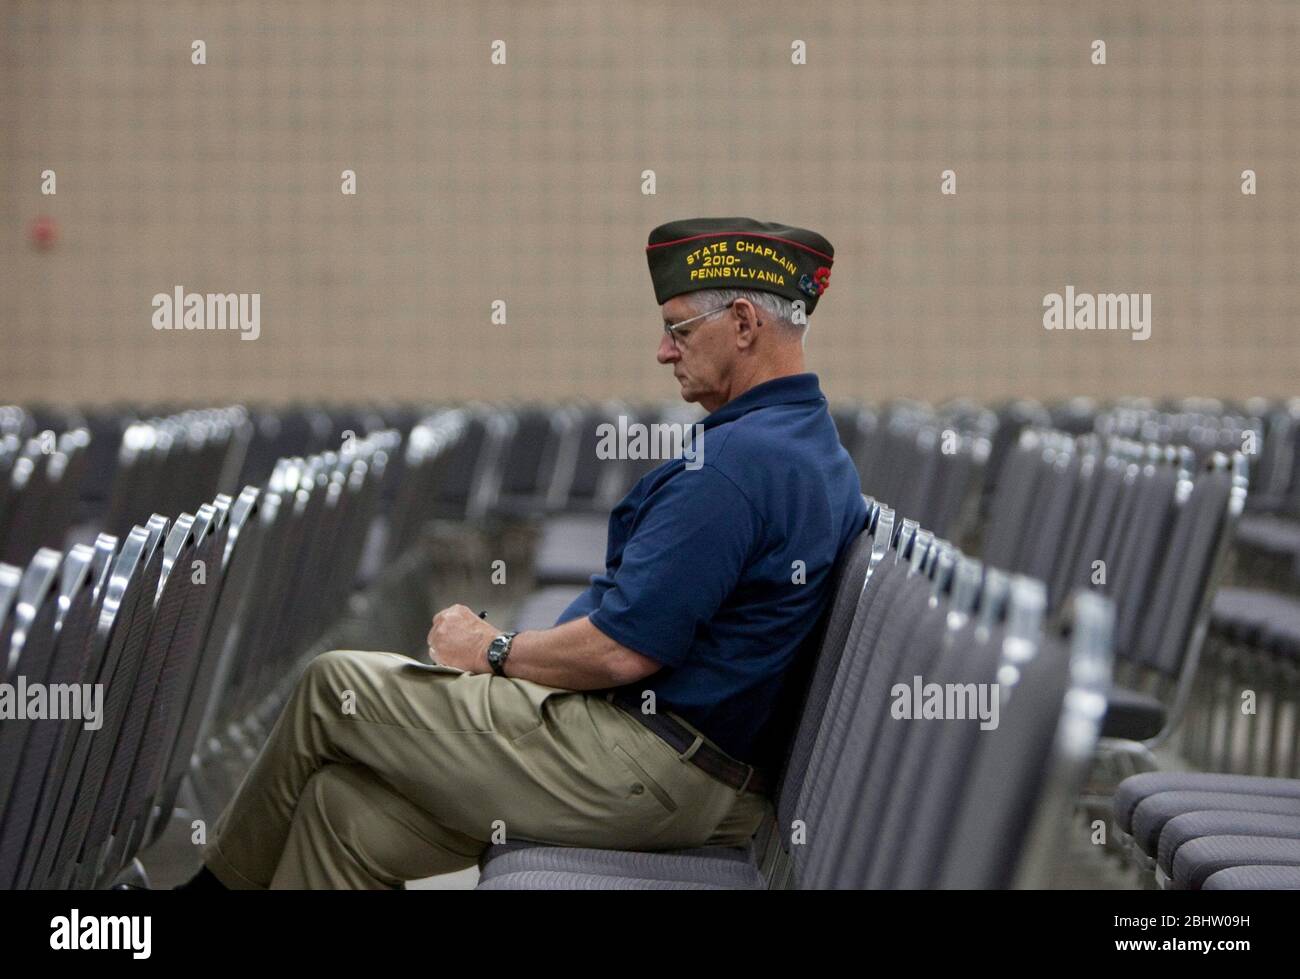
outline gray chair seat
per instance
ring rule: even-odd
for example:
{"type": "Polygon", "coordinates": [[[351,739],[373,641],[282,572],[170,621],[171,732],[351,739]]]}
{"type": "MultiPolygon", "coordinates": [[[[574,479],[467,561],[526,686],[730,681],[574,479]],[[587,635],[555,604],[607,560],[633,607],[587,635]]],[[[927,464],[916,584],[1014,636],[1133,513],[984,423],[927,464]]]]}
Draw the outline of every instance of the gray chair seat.
{"type": "Polygon", "coordinates": [[[643,879],[557,871],[525,871],[501,876],[480,884],[477,889],[492,890],[678,890],[701,889],[727,889],[717,886],[687,881],[643,879]]]}
{"type": "Polygon", "coordinates": [[[1211,625],[1216,633],[1233,642],[1256,644],[1260,642],[1266,622],[1270,618],[1276,599],[1282,597],[1277,594],[1249,588],[1224,587],[1218,590],[1213,600],[1211,611],[1211,625]]]}
{"type": "Polygon", "coordinates": [[[1174,860],[1180,847],[1191,840],[1207,836],[1246,836],[1300,839],[1300,815],[1291,816],[1240,810],[1210,810],[1184,813],[1173,818],[1166,823],[1159,837],[1157,856],[1158,867],[1168,876],[1172,877],[1174,860]]]}
{"type": "Polygon", "coordinates": [[[1300,659],[1300,600],[1286,595],[1252,589],[1224,588],[1216,594],[1212,611],[1212,621],[1215,631],[1231,642],[1267,648],[1287,658],[1300,659]]]}
{"type": "MultiPolygon", "coordinates": [[[[1144,799],[1158,793],[1180,791],[1197,791],[1245,795],[1288,796],[1300,797],[1300,780],[1267,777],[1213,773],[1167,772],[1149,772],[1132,776],[1121,782],[1115,794],[1113,808],[1116,826],[1123,832],[1132,833],[1133,812],[1144,799]]],[[[1237,808],[1253,809],[1255,806],[1238,806],[1237,808]]]]}
{"type": "Polygon", "coordinates": [[[1271,651],[1281,656],[1294,661],[1300,661],[1300,602],[1291,602],[1291,609],[1289,613],[1270,620],[1265,636],[1265,642],[1271,651]]]}
{"type": "Polygon", "coordinates": [[[1163,704],[1153,696],[1123,687],[1112,687],[1109,693],[1107,711],[1103,723],[1102,736],[1137,741],[1145,741],[1156,736],[1164,726],[1166,714],[1163,704]]]}
{"type": "Polygon", "coordinates": [[[1189,791],[1171,791],[1149,796],[1140,803],[1134,812],[1132,822],[1133,839],[1145,854],[1154,855],[1158,853],[1159,838],[1167,823],[1177,816],[1187,813],[1213,810],[1226,811],[1241,811],[1248,806],[1250,811],[1267,814],[1300,816],[1300,795],[1289,798],[1259,795],[1245,796],[1229,792],[1189,791]]]}
{"type": "Polygon", "coordinates": [[[1201,889],[1207,878],[1224,869],[1254,865],[1300,867],[1300,840],[1265,837],[1211,836],[1191,841],[1180,848],[1174,860],[1172,882],[1173,887],[1179,889],[1201,889]]]}
{"type": "Polygon", "coordinates": [[[503,877],[520,874],[555,873],[594,875],[642,880],[679,881],[737,889],[761,889],[765,886],[749,848],[709,847],[666,852],[627,851],[540,845],[489,847],[482,860],[480,885],[503,877]]]}
{"type": "Polygon", "coordinates": [[[564,516],[547,520],[543,525],[534,560],[534,576],[538,584],[586,584],[592,575],[600,573],[605,568],[608,522],[608,517],[584,516],[564,516]]]}
{"type": "Polygon", "coordinates": [[[1202,885],[1201,890],[1300,890],[1300,867],[1280,866],[1247,865],[1220,870],[1210,875],[1202,885]]]}
{"type": "Polygon", "coordinates": [[[1293,555],[1300,551],[1300,522],[1271,515],[1255,515],[1241,518],[1236,529],[1235,539],[1237,543],[1256,550],[1276,554],[1293,555]]]}

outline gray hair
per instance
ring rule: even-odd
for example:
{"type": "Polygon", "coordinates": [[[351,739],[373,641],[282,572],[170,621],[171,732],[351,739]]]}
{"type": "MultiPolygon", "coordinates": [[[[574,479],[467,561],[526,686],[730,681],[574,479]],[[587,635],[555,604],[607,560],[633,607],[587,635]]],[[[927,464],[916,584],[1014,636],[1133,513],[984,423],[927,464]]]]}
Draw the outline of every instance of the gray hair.
{"type": "Polygon", "coordinates": [[[784,330],[794,335],[798,335],[806,343],[807,332],[806,328],[807,322],[800,324],[794,323],[794,307],[792,302],[784,297],[771,292],[755,290],[734,290],[713,289],[696,291],[690,294],[693,309],[698,312],[724,305],[740,298],[745,299],[762,312],[768,314],[784,330]]]}

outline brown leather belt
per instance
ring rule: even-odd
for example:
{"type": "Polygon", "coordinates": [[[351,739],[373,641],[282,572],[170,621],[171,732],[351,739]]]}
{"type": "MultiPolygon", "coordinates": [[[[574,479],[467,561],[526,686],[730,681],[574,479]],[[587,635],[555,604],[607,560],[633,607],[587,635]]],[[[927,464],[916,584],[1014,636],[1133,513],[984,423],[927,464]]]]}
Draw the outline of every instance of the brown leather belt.
{"type": "Polygon", "coordinates": [[[670,715],[642,712],[640,699],[621,691],[612,691],[606,694],[606,699],[636,719],[659,737],[678,753],[714,778],[735,789],[767,795],[770,781],[761,770],[737,761],[709,745],[670,715]]]}

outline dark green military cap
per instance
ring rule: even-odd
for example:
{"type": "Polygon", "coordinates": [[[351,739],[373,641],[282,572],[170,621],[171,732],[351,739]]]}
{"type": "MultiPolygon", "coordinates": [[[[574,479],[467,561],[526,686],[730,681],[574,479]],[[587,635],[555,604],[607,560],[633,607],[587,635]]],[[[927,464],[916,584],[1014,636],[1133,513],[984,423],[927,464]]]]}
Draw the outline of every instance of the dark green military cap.
{"type": "Polygon", "coordinates": [[[658,304],[684,293],[707,289],[750,289],[771,292],[791,300],[802,300],[809,314],[828,287],[834,250],[827,240],[815,232],[782,224],[739,217],[678,220],[659,226],[650,233],[646,254],[658,304]]]}

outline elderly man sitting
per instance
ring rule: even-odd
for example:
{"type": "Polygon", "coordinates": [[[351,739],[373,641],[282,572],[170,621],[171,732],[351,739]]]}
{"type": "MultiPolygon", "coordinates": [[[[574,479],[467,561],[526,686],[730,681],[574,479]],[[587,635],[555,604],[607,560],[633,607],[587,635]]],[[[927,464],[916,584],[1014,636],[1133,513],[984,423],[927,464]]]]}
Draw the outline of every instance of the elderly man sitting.
{"type": "Polygon", "coordinates": [[[828,285],[834,250],[814,232],[741,217],[675,221],[652,231],[646,254],[663,320],[657,360],[672,369],[684,399],[708,410],[690,460],[670,459],[642,478],[610,515],[606,567],[551,628],[511,635],[457,604],[437,613],[429,634],[430,666],[391,652],[332,651],[309,666],[205,850],[203,870],[186,887],[275,888],[383,888],[472,866],[490,843],[520,838],[566,845],[649,850],[746,843],[771,807],[764,791],[785,737],[778,706],[830,597],[832,571],[840,554],[862,529],[866,515],[855,468],[839,441],[817,378],[804,367],[805,320],[828,285]]]}

